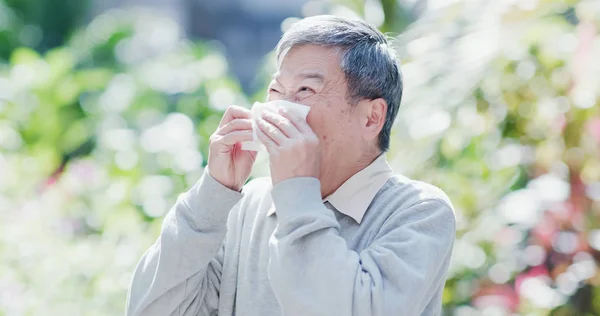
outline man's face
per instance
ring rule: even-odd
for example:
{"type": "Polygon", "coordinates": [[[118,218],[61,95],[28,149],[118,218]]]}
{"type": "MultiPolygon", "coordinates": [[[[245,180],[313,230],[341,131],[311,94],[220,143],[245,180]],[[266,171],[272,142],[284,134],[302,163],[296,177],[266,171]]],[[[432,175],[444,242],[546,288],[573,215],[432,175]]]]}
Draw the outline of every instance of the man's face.
{"type": "Polygon", "coordinates": [[[268,101],[277,100],[285,100],[306,105],[312,107],[306,120],[320,140],[321,145],[322,159],[321,163],[323,171],[333,167],[335,162],[344,157],[344,152],[352,149],[352,145],[357,140],[356,130],[351,127],[358,122],[353,112],[354,107],[349,104],[347,98],[347,85],[343,71],[339,67],[340,62],[338,54],[329,48],[313,45],[293,46],[285,56],[269,87],[268,101]]]}

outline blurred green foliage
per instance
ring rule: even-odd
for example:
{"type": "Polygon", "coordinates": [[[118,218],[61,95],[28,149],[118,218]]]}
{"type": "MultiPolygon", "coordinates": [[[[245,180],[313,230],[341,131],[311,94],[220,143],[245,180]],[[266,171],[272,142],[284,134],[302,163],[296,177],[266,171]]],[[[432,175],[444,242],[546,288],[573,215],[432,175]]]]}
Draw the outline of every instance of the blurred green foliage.
{"type": "Polygon", "coordinates": [[[23,46],[29,47],[42,51],[61,45],[71,34],[84,21],[89,4],[89,0],[47,0],[43,1],[29,0],[3,0],[0,4],[0,60],[6,59],[15,48],[23,46]]]}
{"type": "MultiPolygon", "coordinates": [[[[438,185],[447,192],[456,206],[458,225],[457,240],[444,297],[444,310],[447,315],[596,315],[600,314],[600,147],[600,69],[594,59],[600,55],[600,4],[596,1],[430,1],[430,8],[421,12],[395,1],[323,1],[323,13],[356,14],[396,36],[395,45],[403,62],[405,94],[388,158],[395,171],[438,185]]],[[[3,1],[0,6],[0,30],[0,90],[0,315],[113,315],[123,313],[127,286],[137,260],[158,234],[161,218],[179,195],[197,180],[205,163],[208,136],[213,132],[226,105],[249,103],[229,74],[225,59],[211,43],[187,41],[175,22],[148,10],[107,12],[82,28],[74,28],[88,2],[68,1],[3,1]]],[[[265,175],[264,157],[260,158],[253,175],[265,175]]],[[[265,97],[260,90],[251,99],[265,97]]],[[[260,75],[269,74],[270,63],[260,75]]]]}

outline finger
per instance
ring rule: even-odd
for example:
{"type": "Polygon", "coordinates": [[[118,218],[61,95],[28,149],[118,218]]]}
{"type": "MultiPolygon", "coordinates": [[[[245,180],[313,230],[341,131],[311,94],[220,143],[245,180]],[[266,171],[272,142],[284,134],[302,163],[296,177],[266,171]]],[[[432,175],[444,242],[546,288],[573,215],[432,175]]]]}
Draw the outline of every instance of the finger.
{"type": "Polygon", "coordinates": [[[289,138],[275,126],[264,119],[263,118],[259,118],[256,120],[258,128],[259,129],[268,137],[275,143],[278,145],[282,145],[285,140],[289,138]]]}
{"type": "Polygon", "coordinates": [[[247,130],[249,131],[233,131],[224,135],[219,135],[218,139],[217,137],[217,142],[218,142],[225,145],[231,146],[239,142],[250,141],[254,140],[253,139],[253,134],[251,130],[247,130]]]}
{"type": "Polygon", "coordinates": [[[230,105],[226,110],[219,124],[219,127],[221,127],[228,123],[234,119],[249,119],[251,116],[251,111],[243,107],[235,105],[230,105]]]}
{"type": "Polygon", "coordinates": [[[291,138],[299,135],[300,131],[290,122],[290,120],[279,114],[273,111],[264,111],[263,114],[263,118],[268,122],[277,127],[286,137],[291,138]]]}
{"type": "Polygon", "coordinates": [[[258,128],[256,132],[256,134],[258,138],[265,147],[270,154],[274,152],[277,148],[278,147],[276,143],[259,128],[258,128]]]}
{"type": "Polygon", "coordinates": [[[217,130],[217,134],[222,135],[224,135],[233,131],[240,130],[252,130],[252,120],[250,119],[233,119],[233,120],[226,124],[222,127],[217,130]]]}
{"type": "Polygon", "coordinates": [[[280,112],[283,117],[288,119],[296,128],[299,132],[306,135],[311,135],[315,133],[313,131],[310,127],[306,121],[306,120],[288,110],[284,108],[280,108],[279,112],[280,112]]]}

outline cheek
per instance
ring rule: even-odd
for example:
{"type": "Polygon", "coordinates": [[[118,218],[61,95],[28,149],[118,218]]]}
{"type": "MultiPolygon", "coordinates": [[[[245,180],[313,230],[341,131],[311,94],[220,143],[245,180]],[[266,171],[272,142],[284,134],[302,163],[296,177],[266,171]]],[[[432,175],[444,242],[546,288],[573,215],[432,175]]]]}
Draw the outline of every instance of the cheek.
{"type": "Polygon", "coordinates": [[[330,113],[327,111],[314,111],[312,109],[307,118],[308,123],[311,127],[320,140],[322,145],[325,147],[329,147],[330,143],[335,142],[335,140],[341,137],[344,137],[344,129],[342,125],[339,121],[339,114],[334,113],[330,113]]]}
{"type": "Polygon", "coordinates": [[[313,108],[309,113],[307,118],[307,122],[320,141],[322,147],[327,147],[328,142],[331,138],[330,134],[329,125],[326,119],[327,118],[327,114],[313,108]]]}
{"type": "Polygon", "coordinates": [[[274,101],[279,100],[283,100],[283,98],[281,94],[273,93],[269,93],[267,96],[266,102],[274,101]]]}
{"type": "MultiPolygon", "coordinates": [[[[340,142],[335,140],[348,136],[346,131],[348,124],[349,117],[347,112],[338,110],[338,104],[333,104],[329,99],[322,98],[317,101],[315,97],[315,102],[311,106],[311,110],[307,117],[307,122],[321,141],[324,146],[329,147],[331,142],[340,142]]],[[[339,105],[340,108],[343,105],[339,105]]]]}
{"type": "Polygon", "coordinates": [[[312,108],[307,117],[307,122],[311,128],[317,135],[321,139],[323,135],[324,125],[325,127],[324,116],[318,109],[312,108]]]}

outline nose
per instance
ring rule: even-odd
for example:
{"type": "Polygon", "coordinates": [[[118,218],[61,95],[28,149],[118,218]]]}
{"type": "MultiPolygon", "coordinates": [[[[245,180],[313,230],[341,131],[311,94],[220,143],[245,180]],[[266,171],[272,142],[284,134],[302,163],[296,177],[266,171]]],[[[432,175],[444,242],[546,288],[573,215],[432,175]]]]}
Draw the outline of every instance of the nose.
{"type": "Polygon", "coordinates": [[[283,100],[291,102],[295,102],[299,100],[293,95],[288,95],[286,94],[283,98],[283,100]]]}

